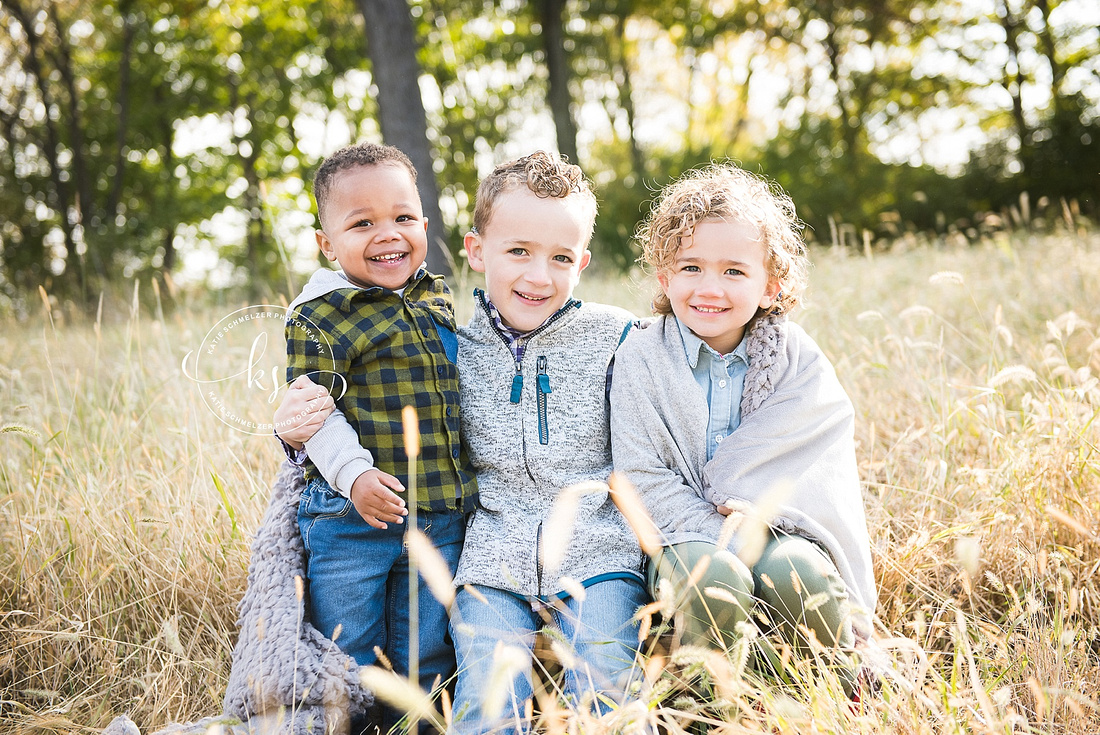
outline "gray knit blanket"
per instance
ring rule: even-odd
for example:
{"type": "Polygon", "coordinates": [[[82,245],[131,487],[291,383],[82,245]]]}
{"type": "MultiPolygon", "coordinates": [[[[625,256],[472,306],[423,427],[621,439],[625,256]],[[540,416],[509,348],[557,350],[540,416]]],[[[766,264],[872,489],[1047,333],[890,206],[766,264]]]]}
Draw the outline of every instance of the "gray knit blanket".
{"type": "MultiPolygon", "coordinates": [[[[667,545],[696,540],[715,542],[726,533],[726,517],[716,511],[721,504],[747,515],[759,508],[772,508],[770,527],[816,540],[830,553],[853,600],[853,623],[861,640],[869,637],[877,598],[862,493],[854,447],[854,410],[826,356],[801,328],[780,315],[756,319],[746,340],[750,362],[743,389],[741,425],[724,439],[711,460],[706,458],[707,397],[692,377],[677,322],[670,315],[630,334],[617,351],[611,393],[614,464],[635,486],[667,545]]],[[[730,541],[730,551],[738,552],[742,539],[737,533],[730,541]]]]}

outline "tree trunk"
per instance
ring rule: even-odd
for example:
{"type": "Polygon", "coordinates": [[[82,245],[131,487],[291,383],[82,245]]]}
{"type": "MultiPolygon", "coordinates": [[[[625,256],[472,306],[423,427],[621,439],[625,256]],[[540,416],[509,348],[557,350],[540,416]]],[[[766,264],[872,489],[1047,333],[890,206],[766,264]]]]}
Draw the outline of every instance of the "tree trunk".
{"type": "Polygon", "coordinates": [[[60,139],[55,123],[49,112],[54,103],[47,77],[39,60],[39,44],[41,40],[29,15],[17,0],[0,0],[23,28],[27,43],[27,53],[24,59],[24,68],[34,78],[43,104],[47,112],[44,121],[46,140],[43,153],[48,163],[53,196],[46,195],[47,203],[58,212],[67,251],[65,281],[77,280],[76,286],[82,297],[86,296],[86,276],[83,256],[77,250],[74,234],[74,227],[68,216],[70,192],[62,176],[58,158],[60,139]]]}
{"type": "Polygon", "coordinates": [[[851,103],[843,87],[839,66],[839,59],[841,52],[836,36],[837,30],[834,13],[834,9],[830,3],[826,3],[822,17],[826,25],[826,32],[824,42],[829,63],[830,78],[836,88],[837,102],[840,109],[841,137],[845,145],[846,166],[854,181],[859,179],[858,122],[852,121],[851,103]]]}
{"type": "Polygon", "coordinates": [[[439,189],[435,176],[425,110],[418,86],[421,70],[417,57],[419,46],[406,0],[357,0],[365,25],[368,49],[374,82],[378,89],[378,119],[384,141],[402,150],[411,160],[418,173],[417,184],[425,215],[428,219],[428,252],[426,262],[428,269],[434,273],[449,275],[451,259],[439,208],[439,189]]]}
{"type": "MultiPolygon", "coordinates": [[[[80,113],[80,97],[72,64],[72,56],[68,41],[68,30],[61,22],[56,3],[48,3],[49,12],[54,24],[58,40],[57,68],[68,97],[70,109],[67,118],[73,164],[72,168],[79,210],[77,221],[83,225],[86,221],[92,225],[98,224],[100,218],[95,211],[86,158],[85,136],[80,113]]],[[[97,253],[91,252],[93,261],[101,278],[107,277],[101,264],[98,260],[97,253]]]]}
{"type": "Polygon", "coordinates": [[[131,0],[121,0],[118,10],[123,24],[122,45],[119,64],[119,84],[117,100],[118,110],[118,121],[116,133],[115,168],[110,197],[104,215],[113,220],[119,215],[123,188],[125,163],[125,146],[128,129],[128,117],[130,105],[130,89],[131,59],[134,31],[130,12],[132,4],[131,0]]]}
{"type": "Polygon", "coordinates": [[[572,75],[569,59],[564,45],[564,12],[565,0],[540,0],[539,5],[543,44],[548,74],[548,102],[554,122],[559,152],[575,163],[579,163],[577,145],[577,129],[572,115],[569,82],[572,75]]]}
{"type": "Polygon", "coordinates": [[[1021,153],[1020,160],[1026,174],[1028,157],[1026,153],[1032,142],[1032,134],[1024,114],[1022,98],[1022,89],[1025,79],[1020,60],[1018,40],[1020,23],[1015,17],[1006,0],[1002,0],[1001,7],[1003,13],[1000,19],[1006,34],[1006,42],[1009,52],[1008,62],[1014,64],[1016,68],[1015,75],[1010,74],[1007,63],[1005,69],[1005,77],[1003,85],[1012,98],[1012,114],[1020,144],[1021,153]]]}
{"type": "MultiPolygon", "coordinates": [[[[13,216],[9,224],[19,232],[18,236],[8,238],[9,247],[5,252],[5,256],[0,266],[0,273],[6,271],[7,279],[22,291],[29,292],[42,282],[42,277],[47,270],[45,249],[42,238],[39,233],[27,231],[28,227],[22,218],[13,216]]],[[[2,160],[6,180],[18,184],[19,180],[16,153],[20,145],[16,127],[19,123],[18,111],[24,108],[26,93],[22,90],[18,100],[12,105],[13,113],[8,115],[0,108],[0,137],[4,142],[2,160]]]]}
{"type": "Polygon", "coordinates": [[[1051,71],[1051,88],[1052,109],[1059,110],[1065,105],[1061,91],[1065,70],[1061,63],[1057,59],[1055,42],[1049,21],[1051,9],[1049,0],[1037,0],[1036,4],[1040,10],[1044,24],[1039,34],[1043,53],[1046,58],[1051,71]]]}
{"type": "MultiPolygon", "coordinates": [[[[162,179],[164,183],[163,196],[168,200],[177,194],[175,184],[175,172],[176,164],[173,151],[174,131],[171,117],[161,114],[158,119],[162,165],[162,179]]],[[[161,269],[166,280],[175,267],[177,259],[174,243],[174,236],[176,220],[175,207],[166,206],[161,218],[164,229],[163,246],[164,253],[161,269]]],[[[172,92],[159,85],[154,88],[154,99],[161,110],[166,96],[172,92]]]]}
{"type": "Polygon", "coordinates": [[[645,159],[635,136],[635,123],[636,113],[633,101],[632,80],[629,66],[630,62],[627,52],[627,44],[625,30],[627,15],[627,10],[621,10],[616,15],[615,31],[616,35],[617,59],[622,77],[619,93],[619,103],[627,115],[628,138],[630,149],[632,165],[637,182],[641,182],[644,176],[645,166],[645,159]]]}

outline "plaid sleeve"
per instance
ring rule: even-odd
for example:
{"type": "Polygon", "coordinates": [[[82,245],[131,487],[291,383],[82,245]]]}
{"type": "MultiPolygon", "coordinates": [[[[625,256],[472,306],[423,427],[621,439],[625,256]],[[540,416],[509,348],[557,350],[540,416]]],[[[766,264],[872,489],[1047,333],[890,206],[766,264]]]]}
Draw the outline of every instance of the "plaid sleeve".
{"type": "Polygon", "coordinates": [[[350,363],[348,344],[337,325],[343,321],[334,307],[323,300],[317,300],[304,303],[287,317],[286,328],[287,365],[286,376],[288,385],[301,375],[306,375],[314,382],[324,386],[336,397],[343,393],[350,363]]]}

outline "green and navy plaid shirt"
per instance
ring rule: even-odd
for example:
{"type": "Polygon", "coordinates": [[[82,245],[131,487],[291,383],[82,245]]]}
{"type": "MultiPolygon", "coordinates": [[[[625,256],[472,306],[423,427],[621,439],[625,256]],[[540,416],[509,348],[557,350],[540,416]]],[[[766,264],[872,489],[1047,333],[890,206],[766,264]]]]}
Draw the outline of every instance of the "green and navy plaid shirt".
{"type": "MultiPolygon", "coordinates": [[[[436,326],[455,332],[453,301],[443,278],[421,270],[400,294],[383,288],[339,288],[297,307],[287,321],[287,382],[305,374],[338,396],[342,387],[338,374],[347,384],[346,391],[335,403],[359,435],[362,446],[373,454],[375,467],[398,478],[406,487],[410,487],[403,437],[402,408],[411,404],[418,415],[421,447],[416,481],[417,507],[427,510],[472,509],[476,502],[476,480],[460,438],[460,406],[457,365],[448,357],[436,326]]],[[[312,462],[304,464],[307,480],[321,477],[312,462]]]]}

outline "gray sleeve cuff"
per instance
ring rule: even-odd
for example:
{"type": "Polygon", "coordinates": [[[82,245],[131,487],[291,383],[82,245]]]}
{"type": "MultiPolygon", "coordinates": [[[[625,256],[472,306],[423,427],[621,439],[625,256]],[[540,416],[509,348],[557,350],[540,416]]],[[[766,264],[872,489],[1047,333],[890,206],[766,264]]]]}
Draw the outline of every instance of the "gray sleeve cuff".
{"type": "Polygon", "coordinates": [[[330,415],[317,433],[305,443],[309,457],[330,486],[346,497],[350,498],[352,485],[358,476],[374,467],[372,454],[360,445],[358,434],[350,425],[341,411],[337,410],[330,415]]]}

